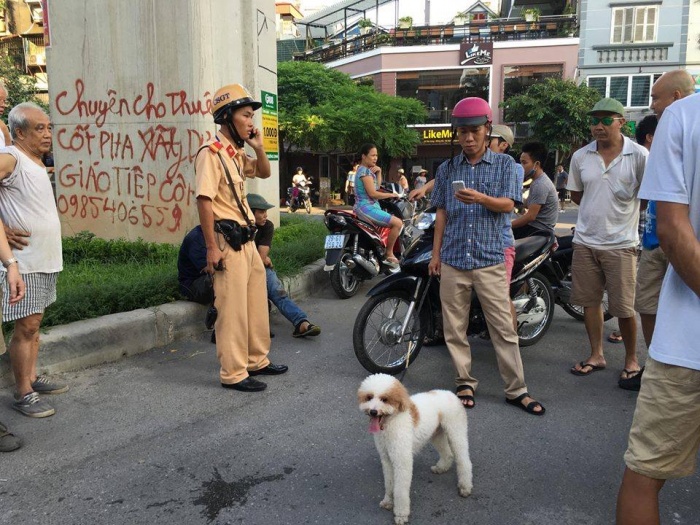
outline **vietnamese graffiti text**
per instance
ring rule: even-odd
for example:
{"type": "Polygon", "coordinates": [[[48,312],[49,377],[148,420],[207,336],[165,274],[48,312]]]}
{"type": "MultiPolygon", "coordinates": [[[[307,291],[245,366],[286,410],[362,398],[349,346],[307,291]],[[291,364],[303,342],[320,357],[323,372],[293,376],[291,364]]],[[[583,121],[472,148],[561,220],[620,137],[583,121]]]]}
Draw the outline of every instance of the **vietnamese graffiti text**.
{"type": "Polygon", "coordinates": [[[121,223],[147,229],[160,229],[175,233],[181,229],[183,215],[194,203],[194,159],[201,146],[213,138],[213,132],[172,124],[172,117],[187,116],[196,118],[208,115],[211,105],[208,91],[200,98],[191,97],[184,90],[170,91],[159,97],[155,92],[154,83],[146,83],[144,92],[131,97],[121,97],[114,89],[108,89],[104,97],[87,97],[84,81],[77,79],[72,90],[61,91],[55,99],[56,110],[64,117],[74,116],[80,123],[72,125],[57,125],[54,129],[54,146],[59,163],[56,174],[59,196],[57,201],[59,212],[66,217],[104,225],[121,223]],[[129,116],[142,117],[139,122],[130,122],[129,116]]]}

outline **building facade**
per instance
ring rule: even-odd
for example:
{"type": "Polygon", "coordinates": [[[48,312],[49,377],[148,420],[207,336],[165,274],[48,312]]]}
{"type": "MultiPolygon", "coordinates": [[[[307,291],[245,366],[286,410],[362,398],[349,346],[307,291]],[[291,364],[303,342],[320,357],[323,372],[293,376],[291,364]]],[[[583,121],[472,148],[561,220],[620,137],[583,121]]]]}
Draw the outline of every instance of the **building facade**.
{"type": "Polygon", "coordinates": [[[651,87],[656,79],[666,71],[685,68],[696,78],[696,87],[700,91],[700,4],[693,0],[621,0],[612,2],[600,0],[581,0],[581,40],[579,54],[579,73],[581,81],[600,92],[602,96],[611,97],[620,101],[628,111],[628,119],[634,122],[651,113],[649,109],[651,87]]]}
{"type": "MultiPolygon", "coordinates": [[[[377,90],[388,94],[420,99],[428,110],[428,123],[417,126],[421,141],[411,159],[398,159],[391,167],[392,172],[401,167],[414,173],[425,167],[432,176],[440,163],[454,154],[450,130],[451,110],[460,99],[470,96],[478,96],[488,101],[493,109],[495,123],[510,123],[500,104],[510,96],[524,92],[529,86],[545,78],[574,79],[576,72],[579,38],[566,36],[547,38],[496,40],[489,38],[468,38],[456,43],[449,42],[423,45],[384,46],[329,62],[327,66],[343,71],[355,79],[373,82],[377,90]]],[[[530,129],[525,125],[514,125],[517,139],[526,139],[530,129]]]]}

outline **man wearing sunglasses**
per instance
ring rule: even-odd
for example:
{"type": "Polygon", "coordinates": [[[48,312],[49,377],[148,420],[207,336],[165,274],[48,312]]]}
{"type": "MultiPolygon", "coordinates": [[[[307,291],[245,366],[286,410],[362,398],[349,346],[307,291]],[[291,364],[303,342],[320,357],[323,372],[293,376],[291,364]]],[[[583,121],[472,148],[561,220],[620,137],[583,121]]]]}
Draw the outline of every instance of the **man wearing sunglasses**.
{"type": "Polygon", "coordinates": [[[604,289],[608,290],[609,312],[618,318],[625,348],[625,363],[620,379],[626,380],[640,373],[636,352],[636,326],[634,302],[638,237],[639,203],[637,196],[648,154],[647,150],[622,134],[622,128],[625,124],[623,105],[615,99],[605,98],[597,102],[588,115],[593,142],[575,152],[572,158],[567,188],[571,193],[571,200],[580,206],[573,243],[574,249],[572,268],[572,303],[584,307],[584,322],[591,346],[590,356],[571,368],[571,373],[578,376],[587,376],[606,367],[603,349],[603,317],[602,302],[604,289]]]}

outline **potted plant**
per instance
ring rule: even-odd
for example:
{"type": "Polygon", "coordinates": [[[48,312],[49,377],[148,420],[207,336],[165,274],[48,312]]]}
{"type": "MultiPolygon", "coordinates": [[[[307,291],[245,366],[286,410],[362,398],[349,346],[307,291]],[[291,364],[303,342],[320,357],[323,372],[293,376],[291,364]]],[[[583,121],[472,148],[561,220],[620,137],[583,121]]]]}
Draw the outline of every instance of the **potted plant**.
{"type": "Polygon", "coordinates": [[[529,22],[534,22],[539,20],[540,14],[541,12],[539,8],[533,7],[535,8],[527,8],[522,10],[522,13],[525,20],[529,22]]]}
{"type": "Polygon", "coordinates": [[[358,26],[361,34],[368,34],[373,26],[373,24],[371,20],[366,18],[362,18],[358,23],[358,26]]]}
{"type": "Polygon", "coordinates": [[[467,23],[468,19],[467,15],[463,13],[459,13],[453,18],[454,25],[460,25],[458,26],[464,25],[467,23]]]}
{"type": "Polygon", "coordinates": [[[413,20],[411,16],[406,16],[399,18],[398,22],[399,24],[399,28],[402,29],[410,29],[412,26],[413,20]]]}

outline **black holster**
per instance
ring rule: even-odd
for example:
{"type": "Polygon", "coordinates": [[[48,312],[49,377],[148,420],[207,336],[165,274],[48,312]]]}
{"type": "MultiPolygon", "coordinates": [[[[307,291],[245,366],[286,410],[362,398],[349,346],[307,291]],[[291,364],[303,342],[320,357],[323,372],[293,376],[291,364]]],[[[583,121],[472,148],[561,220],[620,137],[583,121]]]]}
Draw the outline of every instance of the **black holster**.
{"type": "Polygon", "coordinates": [[[240,251],[243,244],[254,240],[257,230],[256,226],[242,226],[236,221],[225,219],[215,221],[214,230],[222,235],[228,244],[236,251],[240,251]]]}

